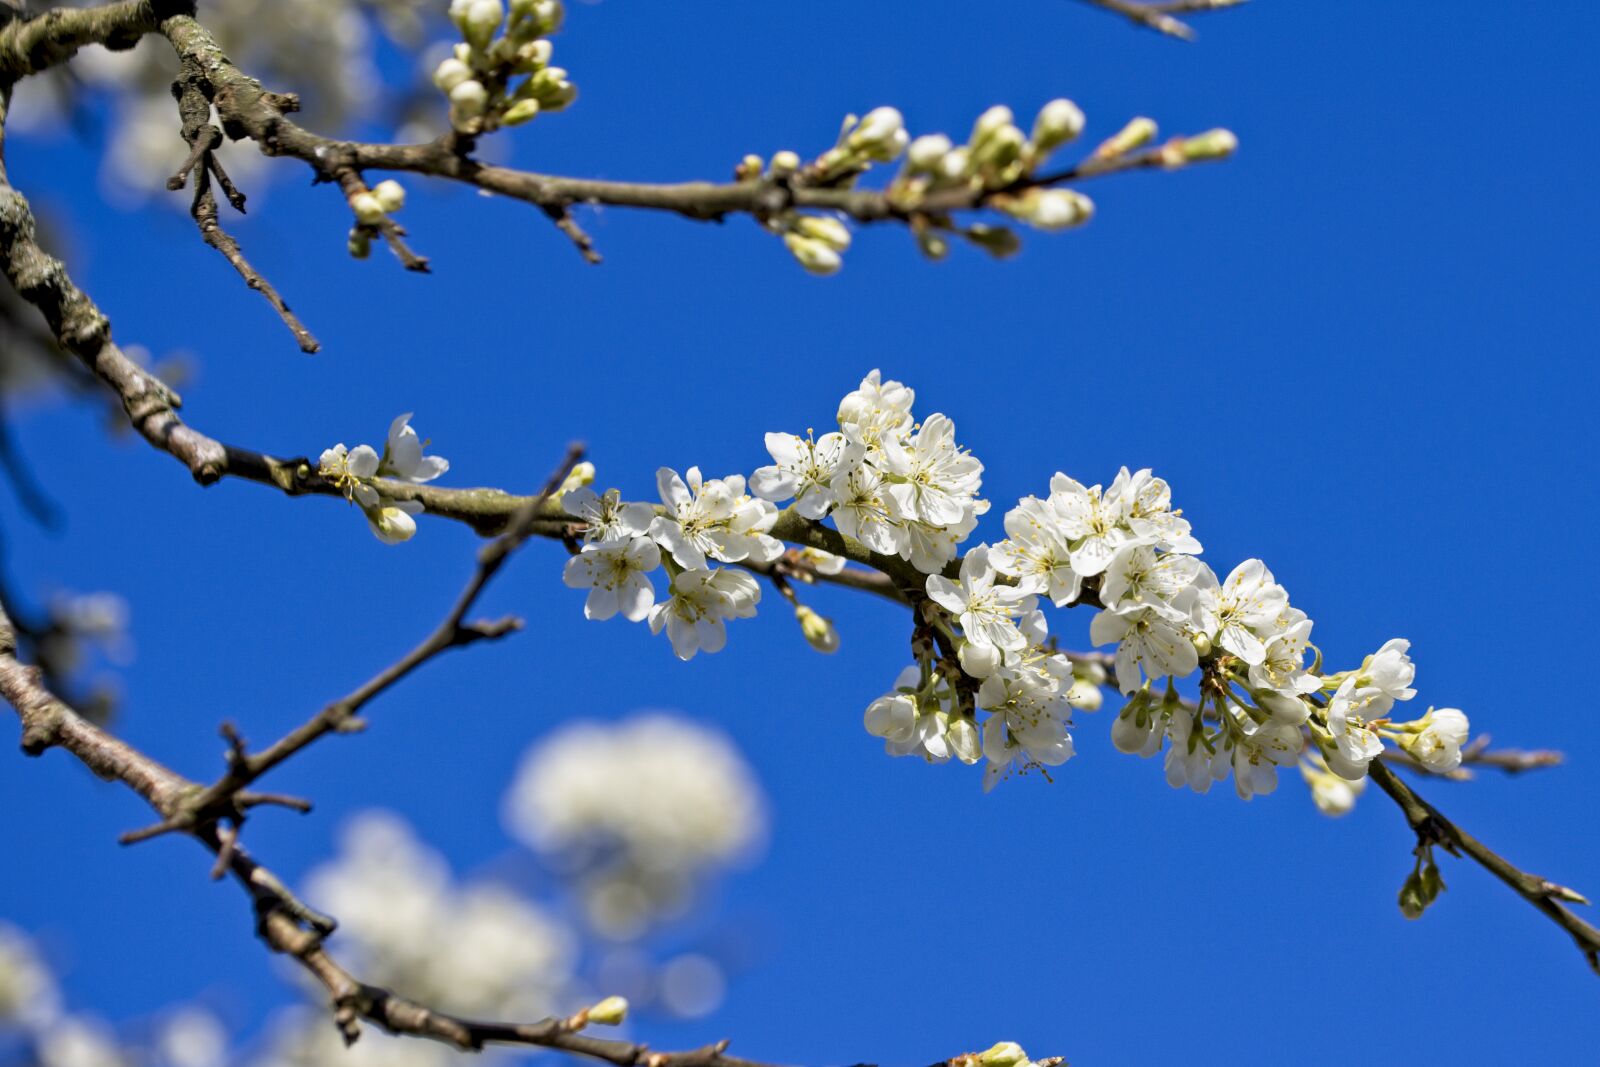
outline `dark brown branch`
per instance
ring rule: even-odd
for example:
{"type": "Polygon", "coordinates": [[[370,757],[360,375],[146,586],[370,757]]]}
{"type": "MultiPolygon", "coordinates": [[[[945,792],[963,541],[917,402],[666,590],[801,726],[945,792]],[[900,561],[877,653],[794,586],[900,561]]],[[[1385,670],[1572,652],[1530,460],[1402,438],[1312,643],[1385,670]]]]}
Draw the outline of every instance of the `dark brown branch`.
{"type": "Polygon", "coordinates": [[[232,206],[243,213],[246,198],[230,181],[215,153],[222,140],[222,131],[208,121],[211,109],[209,86],[193,60],[184,60],[178,79],[171,87],[182,119],[182,135],[191,145],[190,153],[181,167],[167,182],[168,189],[181,190],[192,171],[195,184],[191,213],[205,242],[224,256],[250,288],[261,293],[294,336],[301,350],[307,353],[316,353],[321,346],[267,279],[248,262],[235,238],[221,226],[217,201],[210,184],[214,177],[232,206]]]}
{"type": "MultiPolygon", "coordinates": [[[[81,717],[40,685],[37,669],[19,663],[11,621],[0,612],[0,693],[22,718],[24,750],[35,756],[55,746],[68,751],[103,779],[122,782],[143,797],[163,819],[154,832],[180,832],[200,842],[214,857],[213,874],[230,874],[253,900],[259,937],[274,951],[291,957],[325,989],[346,1042],[356,1041],[363,1019],[395,1034],[429,1038],[469,1052],[494,1044],[546,1047],[626,1067],[761,1067],[765,1065],[725,1055],[727,1041],[684,1052],[654,1052],[643,1044],[595,1037],[584,1031],[584,1015],[525,1024],[471,1020],[440,1012],[355,978],[327,953],[323,941],[338,924],[297,899],[272,872],[255,860],[239,841],[238,826],[211,822],[177,826],[174,819],[201,788],[81,717]]],[[[458,624],[479,590],[527,535],[520,524],[480,552],[479,570],[451,614],[458,624]]]]}

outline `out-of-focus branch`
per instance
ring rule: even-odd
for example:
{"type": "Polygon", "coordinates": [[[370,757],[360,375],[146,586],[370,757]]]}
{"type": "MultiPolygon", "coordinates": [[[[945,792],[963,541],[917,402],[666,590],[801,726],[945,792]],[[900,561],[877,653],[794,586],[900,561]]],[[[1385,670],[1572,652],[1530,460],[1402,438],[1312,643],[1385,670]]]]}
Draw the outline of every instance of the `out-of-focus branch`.
{"type": "Polygon", "coordinates": [[[1419,775],[1437,777],[1455,781],[1467,781],[1475,777],[1472,768],[1481,767],[1512,775],[1558,766],[1564,762],[1564,754],[1554,750],[1490,749],[1491,737],[1487,734],[1480,734],[1461,750],[1461,766],[1451,771],[1436,771],[1417,761],[1402,749],[1396,748],[1386,749],[1382,757],[1393,765],[1419,775]]]}
{"type": "Polygon", "coordinates": [[[170,0],[122,0],[98,6],[57,8],[27,19],[15,20],[0,26],[0,81],[10,82],[67,61],[86,45],[99,44],[113,50],[130,49],[145,35],[156,31],[162,17],[179,10],[192,10],[194,4],[170,0]]]}
{"type": "Polygon", "coordinates": [[[1173,16],[1198,14],[1240,5],[1246,0],[1152,0],[1148,3],[1137,0],[1082,0],[1091,5],[1126,18],[1135,24],[1169,36],[1191,41],[1196,38],[1195,31],[1186,23],[1173,16]]]}

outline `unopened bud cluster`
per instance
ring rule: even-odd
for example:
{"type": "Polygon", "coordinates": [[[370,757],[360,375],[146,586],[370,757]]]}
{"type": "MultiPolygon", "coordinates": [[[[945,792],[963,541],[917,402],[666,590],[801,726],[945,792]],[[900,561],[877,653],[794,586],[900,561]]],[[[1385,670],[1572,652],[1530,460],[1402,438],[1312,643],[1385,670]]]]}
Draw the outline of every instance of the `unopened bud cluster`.
{"type": "Polygon", "coordinates": [[[347,246],[349,252],[354,258],[365,259],[370,254],[372,238],[389,215],[398,211],[404,206],[406,195],[403,185],[391,179],[380,182],[370,190],[358,192],[349,198],[349,204],[356,219],[356,224],[349,233],[347,246]]]}
{"type": "Polygon", "coordinates": [[[453,0],[449,14],[464,38],[434,71],[433,82],[449,98],[451,126],[461,134],[474,135],[530,121],[542,112],[561,111],[576,99],[576,91],[563,68],[551,66],[552,46],[546,38],[560,27],[565,14],[560,0],[511,0],[508,11],[502,0],[453,0]]]}
{"type": "MultiPolygon", "coordinates": [[[[792,150],[777,151],[769,160],[747,154],[734,169],[737,181],[762,181],[799,190],[808,187],[848,189],[875,164],[904,160],[885,192],[892,209],[906,219],[922,253],[936,260],[947,255],[952,234],[999,258],[1015,254],[1021,243],[1007,226],[988,224],[957,225],[952,215],[959,211],[989,206],[1040,231],[1054,232],[1082,225],[1094,216],[1094,203],[1079,191],[1055,185],[1067,172],[1053,176],[1041,172],[1053,154],[1079,137],[1086,123],[1084,113],[1070,100],[1058,97],[1040,108],[1025,132],[1010,108],[1000,104],[982,112],[961,145],[939,132],[911,138],[898,109],[880,106],[861,116],[847,115],[834,145],[807,164],[792,150]]],[[[805,269],[819,275],[839,270],[850,236],[841,222],[784,209],[761,218],[805,269]]],[[[1196,136],[1176,138],[1135,162],[1170,169],[1229,156],[1238,144],[1229,130],[1216,129],[1196,136]]],[[[1158,129],[1152,120],[1140,116],[1104,142],[1079,166],[1090,172],[1130,165],[1125,156],[1154,142],[1158,129]]]]}

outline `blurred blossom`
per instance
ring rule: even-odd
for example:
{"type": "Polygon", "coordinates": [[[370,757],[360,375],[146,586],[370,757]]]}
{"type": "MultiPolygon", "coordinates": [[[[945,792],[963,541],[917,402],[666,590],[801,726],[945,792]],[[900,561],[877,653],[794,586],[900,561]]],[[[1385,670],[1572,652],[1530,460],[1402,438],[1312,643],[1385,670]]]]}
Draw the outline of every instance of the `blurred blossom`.
{"type": "Polygon", "coordinates": [[[171,1067],[223,1067],[227,1059],[228,1045],[228,1034],[217,1017],[204,1009],[187,1007],[178,1011],[165,1021],[158,1035],[157,1043],[161,1061],[171,1067]]]}
{"type": "Polygon", "coordinates": [[[699,1018],[711,1014],[721,1004],[726,988],[726,980],[721,966],[706,956],[692,953],[675,957],[662,967],[659,977],[659,998],[662,1006],[674,1015],[684,1018],[699,1018]]]}
{"type": "Polygon", "coordinates": [[[388,813],[368,813],[353,819],[343,832],[339,857],[313,872],[306,887],[309,901],[341,919],[334,945],[350,955],[354,968],[367,980],[455,1013],[535,1019],[557,1010],[562,991],[571,980],[576,948],[572,933],[538,906],[497,885],[456,885],[442,856],[420,843],[402,819],[388,813]]]}
{"type": "Polygon", "coordinates": [[[44,964],[31,940],[19,930],[0,922],[0,1027],[17,1025],[37,1026],[55,1017],[59,1009],[58,993],[52,976],[44,964]]]}
{"type": "Polygon", "coordinates": [[[681,910],[697,876],[748,855],[765,834],[764,797],[751,769],[726,737],[714,730],[668,714],[644,714],[617,724],[580,723],[559,729],[527,753],[506,798],[503,815],[511,833],[536,850],[566,861],[578,880],[590,920],[601,931],[619,939],[641,935],[650,923],[681,910]]]}
{"type": "Polygon", "coordinates": [[[312,1009],[296,1009],[276,1015],[269,1027],[271,1047],[264,1057],[254,1062],[253,1067],[445,1067],[452,1064],[483,1062],[483,1055],[473,1056],[457,1053],[442,1044],[410,1037],[391,1036],[372,1026],[365,1027],[359,1041],[347,1048],[337,1029],[330,1024],[326,1012],[312,1009]]]}
{"type": "Polygon", "coordinates": [[[65,1017],[38,1035],[37,1043],[39,1067],[128,1067],[129,1062],[124,1056],[112,1031],[100,1021],[82,1017],[65,1017]]]}

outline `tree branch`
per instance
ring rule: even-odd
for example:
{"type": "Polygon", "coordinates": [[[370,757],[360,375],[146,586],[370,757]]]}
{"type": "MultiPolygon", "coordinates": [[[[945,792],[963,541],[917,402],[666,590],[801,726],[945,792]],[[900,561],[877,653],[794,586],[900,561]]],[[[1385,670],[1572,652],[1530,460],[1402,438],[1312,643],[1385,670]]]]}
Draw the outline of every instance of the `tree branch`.
{"type": "Polygon", "coordinates": [[[1381,760],[1373,760],[1368,767],[1368,775],[1400,808],[1418,839],[1419,845],[1438,844],[1453,854],[1470,858],[1536,908],[1569,934],[1596,974],[1600,974],[1600,930],[1579,918],[1563,905],[1562,901],[1585,904],[1590,901],[1575,891],[1519,869],[1452,822],[1415,792],[1381,760]]]}
{"type": "Polygon", "coordinates": [[[1088,4],[1127,18],[1136,25],[1151,29],[1168,36],[1190,41],[1196,38],[1195,31],[1184,22],[1172,16],[1179,14],[1197,14],[1237,6],[1246,0],[1157,0],[1153,2],[1138,2],[1134,0],[1082,0],[1088,4]]]}
{"type": "Polygon", "coordinates": [[[9,83],[67,61],[86,45],[99,44],[113,50],[124,50],[132,47],[145,35],[156,31],[161,18],[178,10],[193,10],[193,3],[122,0],[94,7],[64,7],[0,26],[0,82],[9,83]]]}

